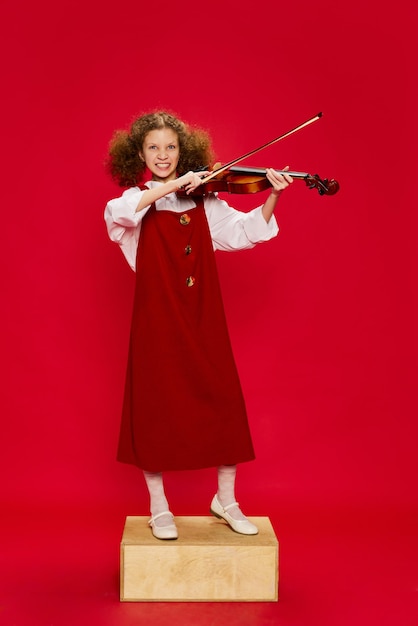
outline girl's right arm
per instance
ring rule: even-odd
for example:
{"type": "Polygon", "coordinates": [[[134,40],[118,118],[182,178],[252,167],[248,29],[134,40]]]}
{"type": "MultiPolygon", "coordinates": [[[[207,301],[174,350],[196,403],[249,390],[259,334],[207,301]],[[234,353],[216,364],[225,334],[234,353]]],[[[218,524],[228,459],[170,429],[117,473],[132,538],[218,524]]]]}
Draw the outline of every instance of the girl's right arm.
{"type": "Polygon", "coordinates": [[[136,208],[136,213],[144,209],[163,197],[177,191],[182,188],[189,194],[201,184],[201,179],[209,173],[205,171],[197,173],[190,171],[182,176],[167,182],[154,188],[145,190],[141,196],[140,200],[136,208]]]}
{"type": "Polygon", "coordinates": [[[136,251],[140,235],[142,219],[151,205],[159,199],[182,187],[186,189],[186,193],[190,192],[198,186],[201,181],[200,177],[208,172],[200,172],[196,174],[190,172],[181,177],[149,189],[141,190],[137,187],[132,187],[124,191],[121,197],[110,200],[106,206],[104,216],[109,238],[120,246],[131,268],[135,270],[136,251]]]}

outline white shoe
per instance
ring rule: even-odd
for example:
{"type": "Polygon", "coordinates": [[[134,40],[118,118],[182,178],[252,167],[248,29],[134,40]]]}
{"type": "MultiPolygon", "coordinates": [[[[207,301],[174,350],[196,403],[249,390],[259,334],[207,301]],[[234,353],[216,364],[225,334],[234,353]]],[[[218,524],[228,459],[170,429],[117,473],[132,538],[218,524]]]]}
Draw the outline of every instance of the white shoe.
{"type": "Polygon", "coordinates": [[[228,510],[235,506],[239,506],[237,502],[235,502],[224,507],[220,503],[216,494],[211,502],[210,512],[216,517],[220,519],[224,519],[235,532],[246,535],[253,535],[258,534],[258,528],[247,519],[243,520],[235,520],[228,512],[228,510]]]}
{"type": "Polygon", "coordinates": [[[164,540],[173,540],[178,538],[178,533],[177,528],[174,522],[174,518],[173,514],[169,511],[165,511],[152,517],[151,518],[148,523],[151,527],[153,535],[157,538],[164,540]],[[165,515],[170,515],[172,519],[172,523],[167,525],[161,526],[157,526],[155,523],[156,520],[160,518],[165,515]]]}

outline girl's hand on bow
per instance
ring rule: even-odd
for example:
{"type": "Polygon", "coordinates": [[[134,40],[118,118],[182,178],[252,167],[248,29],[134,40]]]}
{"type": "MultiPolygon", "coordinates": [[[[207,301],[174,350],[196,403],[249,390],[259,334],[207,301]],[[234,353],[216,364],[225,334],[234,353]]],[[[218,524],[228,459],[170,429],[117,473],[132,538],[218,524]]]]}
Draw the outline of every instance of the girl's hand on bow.
{"type": "MultiPolygon", "coordinates": [[[[292,183],[293,183],[293,179],[290,175],[286,174],[279,174],[276,170],[271,168],[266,168],[266,176],[273,188],[272,193],[278,195],[292,183]]],[[[289,166],[287,166],[281,171],[285,171],[289,170],[289,166]]]]}
{"type": "Polygon", "coordinates": [[[195,190],[201,183],[203,178],[209,174],[209,171],[202,171],[196,172],[190,171],[177,179],[178,189],[184,189],[187,195],[195,190]]]}

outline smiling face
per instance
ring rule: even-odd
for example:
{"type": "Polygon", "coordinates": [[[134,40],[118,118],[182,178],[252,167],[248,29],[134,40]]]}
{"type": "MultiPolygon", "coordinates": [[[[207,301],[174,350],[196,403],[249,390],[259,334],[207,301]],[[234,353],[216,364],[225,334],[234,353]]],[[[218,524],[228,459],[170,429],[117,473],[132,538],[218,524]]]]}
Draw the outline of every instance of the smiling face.
{"type": "Polygon", "coordinates": [[[171,128],[163,128],[150,131],[145,137],[140,155],[151,172],[153,180],[161,182],[167,182],[176,178],[176,170],[180,155],[179,148],[179,143],[177,134],[171,128]]]}

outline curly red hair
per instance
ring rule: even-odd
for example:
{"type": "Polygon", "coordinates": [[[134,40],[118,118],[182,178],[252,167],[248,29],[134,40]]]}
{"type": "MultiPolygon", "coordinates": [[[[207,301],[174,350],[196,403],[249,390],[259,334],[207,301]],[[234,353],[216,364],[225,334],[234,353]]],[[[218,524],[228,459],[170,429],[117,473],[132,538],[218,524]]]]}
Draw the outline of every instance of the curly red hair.
{"type": "Polygon", "coordinates": [[[122,187],[130,187],[135,186],[142,181],[145,170],[145,162],[139,157],[146,135],[152,130],[168,128],[176,133],[179,141],[180,155],[177,171],[180,175],[192,170],[197,171],[202,168],[209,169],[213,163],[214,159],[210,136],[206,131],[200,128],[192,128],[171,113],[164,111],[157,111],[143,115],[134,120],[129,131],[123,130],[116,130],[110,142],[108,157],[106,164],[108,171],[113,179],[122,187]]]}

